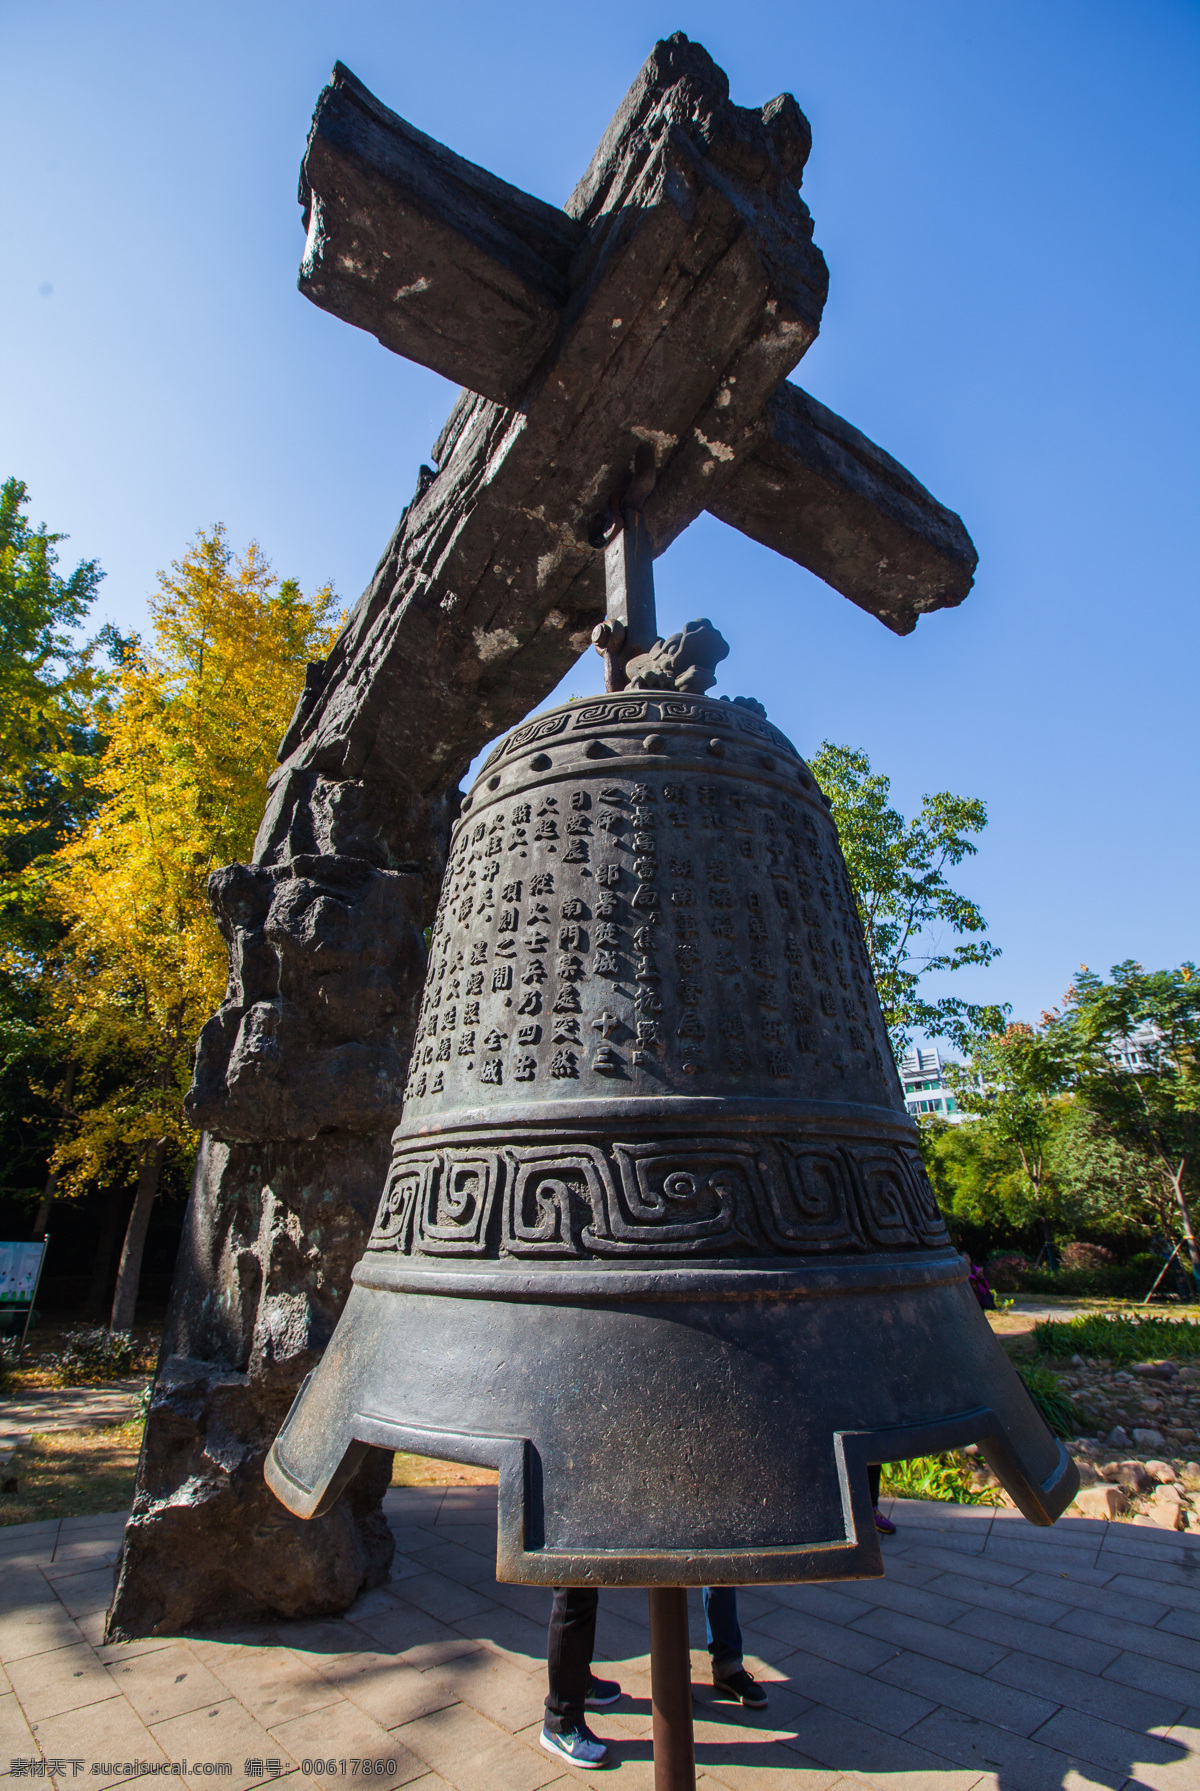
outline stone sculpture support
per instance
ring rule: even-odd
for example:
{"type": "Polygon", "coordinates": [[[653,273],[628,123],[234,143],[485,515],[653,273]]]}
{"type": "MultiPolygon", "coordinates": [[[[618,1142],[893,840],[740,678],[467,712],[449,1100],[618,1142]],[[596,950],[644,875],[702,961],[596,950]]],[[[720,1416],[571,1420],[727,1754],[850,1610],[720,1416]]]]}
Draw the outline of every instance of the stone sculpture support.
{"type": "Polygon", "coordinates": [[[706,509],[814,572],[900,633],[970,590],[976,555],[961,522],[883,451],[785,379],[818,331],[827,277],[798,188],[811,134],[790,95],[753,110],[731,105],[725,75],[682,33],[655,47],[563,211],[521,193],[411,128],[340,67],[318,104],[301,181],[307,238],[300,289],[317,304],[465,385],[375,575],[326,662],[313,667],[282,748],[252,863],[216,875],[212,905],[231,952],[229,991],[200,1039],[188,1113],[205,1131],[109,1629],[114,1638],[166,1631],[227,1617],[334,1612],[386,1574],[391,1546],[379,1510],[388,1458],[370,1457],[347,1499],[327,1521],[291,1520],[265,1488],[261,1465],[279,1422],[330,1334],[371,1221],[400,1104],[424,966],[422,928],[432,919],[461,774],[477,751],[543,699],[585,649],[605,610],[604,543],[614,513],[636,488],[655,554],[706,509]]]}

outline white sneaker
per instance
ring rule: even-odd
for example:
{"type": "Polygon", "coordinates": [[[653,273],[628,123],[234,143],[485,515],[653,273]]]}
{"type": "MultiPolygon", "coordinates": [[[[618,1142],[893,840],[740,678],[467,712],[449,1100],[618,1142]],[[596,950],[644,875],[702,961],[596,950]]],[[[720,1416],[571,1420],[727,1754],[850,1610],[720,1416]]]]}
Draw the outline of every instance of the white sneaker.
{"type": "Polygon", "coordinates": [[[544,1727],[540,1738],[542,1746],[550,1753],[584,1769],[592,1769],[604,1766],[608,1758],[608,1747],[592,1734],[585,1724],[581,1723],[576,1729],[564,1734],[555,1734],[544,1727]]]}

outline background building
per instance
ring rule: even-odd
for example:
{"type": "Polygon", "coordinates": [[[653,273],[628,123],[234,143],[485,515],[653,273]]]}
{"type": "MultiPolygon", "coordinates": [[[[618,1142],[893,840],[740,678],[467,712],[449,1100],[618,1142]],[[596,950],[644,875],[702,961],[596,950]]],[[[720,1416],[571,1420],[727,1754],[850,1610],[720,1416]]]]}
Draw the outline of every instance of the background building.
{"type": "Polygon", "coordinates": [[[958,1111],[956,1100],[945,1073],[945,1066],[940,1052],[936,1048],[911,1050],[899,1061],[899,1070],[904,1090],[906,1109],[915,1116],[935,1114],[953,1123],[960,1123],[966,1116],[958,1111]]]}

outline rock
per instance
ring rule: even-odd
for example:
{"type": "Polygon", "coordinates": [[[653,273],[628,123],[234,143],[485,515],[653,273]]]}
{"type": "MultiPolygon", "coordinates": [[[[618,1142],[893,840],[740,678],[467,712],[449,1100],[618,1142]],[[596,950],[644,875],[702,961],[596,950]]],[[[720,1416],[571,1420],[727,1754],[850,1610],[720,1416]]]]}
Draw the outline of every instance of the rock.
{"type": "Polygon", "coordinates": [[[1165,1360],[1157,1360],[1135,1364],[1132,1369],[1133,1374],[1146,1379],[1169,1381],[1174,1380],[1178,1372],[1175,1364],[1165,1360]]]}
{"type": "Polygon", "coordinates": [[[1071,1365],[1079,1367],[1085,1366],[1084,1359],[1081,1355],[1075,1354],[1070,1359],[1071,1365]]]}
{"type": "Polygon", "coordinates": [[[1172,1531],[1184,1529],[1183,1514],[1179,1505],[1170,1501],[1154,1502],[1150,1510],[1134,1521],[1148,1523],[1154,1526],[1172,1531]]]}
{"type": "Polygon", "coordinates": [[[1130,1446],[1133,1440],[1130,1435],[1122,1426],[1118,1425],[1111,1430],[1106,1440],[1109,1446],[1113,1448],[1124,1448],[1130,1446]]]}
{"type": "Polygon", "coordinates": [[[1135,1460],[1126,1460],[1120,1462],[1108,1464],[1100,1470],[1102,1477],[1107,1481],[1122,1485],[1132,1491],[1148,1491],[1154,1483],[1143,1464],[1135,1460]]]}
{"type": "Polygon", "coordinates": [[[1145,1464],[1146,1471],[1152,1480],[1164,1485],[1169,1485],[1177,1482],[1178,1476],[1175,1469],[1170,1463],[1159,1460],[1148,1460],[1145,1464]]]}
{"type": "Polygon", "coordinates": [[[1128,1501],[1122,1490],[1114,1485],[1097,1485],[1082,1489],[1076,1496],[1071,1509],[1088,1518],[1111,1520],[1127,1509],[1128,1501]]]}
{"type": "Polygon", "coordinates": [[[1156,1503],[1180,1505],[1183,1501],[1183,1495],[1178,1486],[1170,1484],[1161,1484],[1155,1487],[1153,1497],[1156,1503]]]}
{"type": "Polygon", "coordinates": [[[1162,1449],[1165,1445],[1165,1438],[1159,1430],[1151,1428],[1141,1428],[1135,1427],[1132,1432],[1132,1441],[1135,1446],[1141,1449],[1162,1449]]]}

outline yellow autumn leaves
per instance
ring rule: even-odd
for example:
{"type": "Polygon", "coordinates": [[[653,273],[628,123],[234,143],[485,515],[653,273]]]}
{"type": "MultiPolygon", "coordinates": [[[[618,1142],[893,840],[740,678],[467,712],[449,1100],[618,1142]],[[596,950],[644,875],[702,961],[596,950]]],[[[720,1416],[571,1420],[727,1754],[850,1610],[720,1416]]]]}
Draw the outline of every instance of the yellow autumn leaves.
{"type": "Polygon", "coordinates": [[[57,1055],[75,1064],[74,1123],[57,1150],[64,1194],[109,1177],[119,1157],[133,1165],[157,1139],[188,1145],[195,1140],[181,1114],[195,1036],[223,995],[227,954],[208,907],[204,886],[212,869],[250,856],[277,749],[304,681],[305,664],[326,654],[337,630],[328,587],[306,598],[293,580],[278,581],[254,544],[238,559],[220,527],[199,535],[186,556],[163,575],[150,602],[151,636],[131,645],[114,675],[101,725],[107,742],[98,768],[100,810],[49,862],[46,897],[60,928],[60,942],[45,964],[57,1055]]]}

